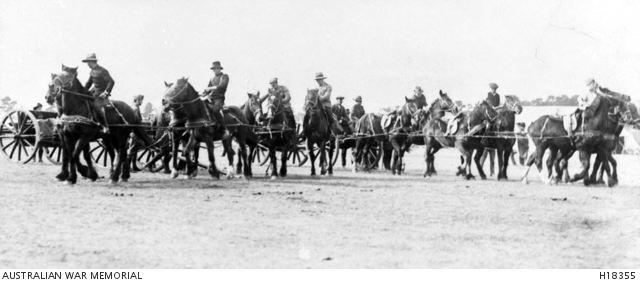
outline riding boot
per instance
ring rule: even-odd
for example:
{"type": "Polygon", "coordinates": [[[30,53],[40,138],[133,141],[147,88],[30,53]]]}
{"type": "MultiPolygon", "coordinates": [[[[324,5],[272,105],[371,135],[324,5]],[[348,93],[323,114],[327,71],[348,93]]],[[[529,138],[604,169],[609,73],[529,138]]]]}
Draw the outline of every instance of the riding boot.
{"type": "Polygon", "coordinates": [[[108,134],[110,132],[109,129],[109,123],[108,123],[104,107],[101,107],[100,111],[98,113],[102,127],[102,131],[104,134],[108,134]]]}

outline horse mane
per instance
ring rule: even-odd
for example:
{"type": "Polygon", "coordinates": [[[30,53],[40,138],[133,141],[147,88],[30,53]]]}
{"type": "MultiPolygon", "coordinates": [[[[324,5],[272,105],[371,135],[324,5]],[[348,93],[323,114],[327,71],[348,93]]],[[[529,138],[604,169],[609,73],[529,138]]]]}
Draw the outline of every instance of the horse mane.
{"type": "Polygon", "coordinates": [[[190,94],[194,94],[192,93],[196,92],[186,77],[183,77],[176,80],[166,91],[164,95],[164,98],[171,100],[175,100],[180,96],[179,92],[183,91],[181,90],[187,89],[189,93],[190,94]]]}

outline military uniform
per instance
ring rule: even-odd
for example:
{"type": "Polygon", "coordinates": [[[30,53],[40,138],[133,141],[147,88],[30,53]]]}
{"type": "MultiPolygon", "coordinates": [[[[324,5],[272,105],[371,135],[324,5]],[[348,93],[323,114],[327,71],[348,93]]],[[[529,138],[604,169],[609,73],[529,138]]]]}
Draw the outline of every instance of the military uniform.
{"type": "Polygon", "coordinates": [[[208,95],[211,102],[212,108],[216,113],[221,111],[224,105],[225,99],[225,95],[229,81],[229,76],[224,73],[219,73],[214,76],[209,80],[208,85],[210,87],[216,86],[217,87],[208,94],[208,95]]]}
{"type": "Polygon", "coordinates": [[[96,65],[90,72],[90,76],[88,80],[85,85],[85,88],[93,95],[95,100],[92,104],[93,109],[97,112],[98,116],[105,127],[107,128],[108,124],[107,119],[105,115],[105,111],[104,107],[110,103],[108,98],[114,86],[114,81],[107,69],[103,68],[102,66],[96,65]],[[99,96],[104,93],[105,92],[108,94],[104,97],[99,96]]]}
{"type": "Polygon", "coordinates": [[[260,99],[260,104],[267,98],[272,95],[277,98],[286,117],[289,123],[289,127],[295,128],[296,124],[290,101],[291,97],[288,88],[282,85],[279,85],[275,88],[271,86],[268,90],[268,92],[265,96],[260,99]]]}
{"type": "Polygon", "coordinates": [[[489,91],[487,94],[487,96],[486,101],[493,107],[498,107],[500,104],[500,97],[498,93],[489,91]]]}
{"type": "Polygon", "coordinates": [[[355,103],[351,111],[351,116],[350,114],[351,119],[358,119],[364,116],[365,112],[364,108],[361,103],[355,103]]]}

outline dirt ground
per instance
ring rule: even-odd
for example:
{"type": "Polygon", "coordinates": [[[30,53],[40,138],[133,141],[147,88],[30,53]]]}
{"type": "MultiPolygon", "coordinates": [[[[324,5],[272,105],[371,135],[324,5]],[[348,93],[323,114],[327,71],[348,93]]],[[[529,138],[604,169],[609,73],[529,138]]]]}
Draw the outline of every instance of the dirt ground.
{"type": "MultiPolygon", "coordinates": [[[[581,184],[547,185],[540,182],[535,169],[531,173],[532,183],[526,185],[518,181],[524,167],[510,166],[508,173],[510,181],[483,180],[465,181],[454,175],[459,154],[454,149],[439,151],[436,162],[438,177],[422,178],[423,150],[416,147],[407,155],[405,176],[393,176],[383,171],[353,174],[349,169],[336,168],[334,177],[309,177],[309,167],[289,168],[290,177],[272,181],[263,176],[263,168],[254,167],[255,179],[212,180],[203,169],[196,180],[171,179],[166,174],[134,173],[130,181],[112,187],[105,178],[93,183],[82,179],[73,188],[53,180],[59,167],[48,164],[19,165],[0,159],[0,267],[5,268],[534,268],[639,268],[640,207],[639,156],[617,156],[620,185],[611,189],[601,186],[585,187],[581,184]]],[[[578,162],[571,162],[571,172],[578,172],[578,162]]],[[[223,170],[224,159],[218,157],[217,162],[223,170]]],[[[102,169],[98,172],[104,176],[108,170],[102,169]]]]}

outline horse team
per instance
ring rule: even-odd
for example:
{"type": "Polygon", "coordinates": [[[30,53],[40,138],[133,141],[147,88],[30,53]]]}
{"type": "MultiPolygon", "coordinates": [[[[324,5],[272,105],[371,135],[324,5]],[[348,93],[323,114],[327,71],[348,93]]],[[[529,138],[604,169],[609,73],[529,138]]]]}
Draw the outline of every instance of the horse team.
{"type": "MultiPolygon", "coordinates": [[[[158,131],[155,140],[149,136],[132,108],[120,101],[115,101],[104,111],[111,130],[103,134],[90,105],[91,97],[72,72],[64,71],[53,75],[47,95],[48,102],[57,104],[59,113],[58,128],[63,154],[63,163],[57,179],[73,184],[77,181],[77,172],[90,180],[96,180],[98,176],[92,162],[89,147],[90,142],[100,138],[114,161],[110,171],[110,182],[127,181],[130,176],[130,155],[126,149],[130,133],[134,133],[144,144],[157,152],[154,160],[163,158],[165,163],[172,159],[171,173],[174,178],[182,171],[190,178],[197,175],[200,143],[205,143],[208,156],[208,173],[217,179],[222,174],[215,165],[214,142],[221,141],[228,160],[227,175],[234,172],[234,154],[238,156],[236,172],[248,177],[252,176],[253,153],[260,144],[268,149],[271,179],[287,176],[288,152],[293,152],[302,138],[306,139],[312,175],[316,174],[316,156],[321,175],[333,175],[333,156],[338,133],[334,131],[324,110],[315,99],[317,91],[307,90],[307,101],[311,101],[306,112],[305,135],[300,137],[284,113],[277,98],[270,99],[264,112],[258,94],[248,93],[248,100],[241,106],[229,106],[224,109],[223,123],[217,120],[203,99],[185,77],[167,85],[163,100],[163,110],[171,115],[171,120],[157,119],[158,131]],[[281,154],[279,173],[276,154],[279,150],[281,154]],[[237,144],[237,153],[233,151],[233,139],[237,144]],[[82,152],[85,165],[79,161],[82,152]],[[320,154],[314,154],[314,146],[319,150],[320,154]]],[[[507,179],[507,168],[516,138],[514,131],[515,116],[523,111],[518,97],[507,95],[503,107],[493,107],[484,101],[467,111],[460,110],[445,92],[439,91],[439,96],[423,110],[419,99],[408,99],[399,110],[389,115],[368,113],[351,124],[352,132],[350,136],[355,171],[365,162],[369,151],[374,146],[393,152],[391,166],[387,160],[383,164],[395,174],[401,174],[403,170],[403,157],[412,144],[425,145],[426,178],[436,173],[433,156],[443,147],[456,147],[462,155],[456,173],[467,179],[474,178],[471,168],[473,158],[480,177],[485,180],[481,159],[486,148],[496,150],[498,158],[498,180],[507,179]]],[[[528,128],[528,135],[536,148],[527,161],[527,168],[523,178],[527,182],[528,171],[534,163],[540,172],[545,151],[551,151],[546,163],[548,182],[582,180],[587,185],[598,181],[597,172],[601,175],[606,172],[609,187],[617,184],[616,161],[611,155],[624,124],[633,122],[628,97],[599,95],[588,107],[577,110],[570,118],[576,126],[565,128],[565,118],[545,115],[535,120],[528,128]],[[567,172],[567,161],[577,150],[584,170],[570,178],[567,172]],[[594,171],[589,174],[591,153],[597,155],[594,171]]]]}

